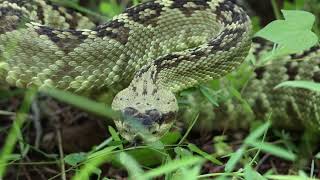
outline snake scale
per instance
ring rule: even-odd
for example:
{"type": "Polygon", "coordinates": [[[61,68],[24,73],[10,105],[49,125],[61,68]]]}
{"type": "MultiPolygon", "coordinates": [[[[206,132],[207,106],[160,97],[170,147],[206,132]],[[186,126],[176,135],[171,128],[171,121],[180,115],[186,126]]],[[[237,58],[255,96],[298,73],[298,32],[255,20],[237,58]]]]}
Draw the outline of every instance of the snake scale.
{"type": "MultiPolygon", "coordinates": [[[[130,141],[145,134],[151,134],[157,138],[164,134],[172,125],[177,115],[178,105],[175,93],[180,91],[223,76],[236,69],[243,62],[251,47],[251,22],[245,11],[232,0],[159,0],[146,2],[128,9],[105,24],[96,26],[88,19],[75,11],[58,6],[43,0],[0,0],[0,78],[11,85],[23,88],[30,87],[48,88],[53,87],[74,92],[87,92],[100,90],[119,84],[128,87],[117,93],[111,107],[122,115],[114,121],[121,135],[130,141]],[[132,120],[139,123],[138,129],[133,127],[132,120]]],[[[304,120],[313,127],[320,127],[320,97],[317,93],[299,89],[283,89],[274,91],[273,87],[279,82],[287,80],[302,79],[320,82],[320,60],[316,55],[319,48],[314,48],[304,54],[291,56],[264,67],[257,68],[244,94],[257,114],[264,114],[273,108],[275,116],[281,116],[284,120],[297,119],[304,120]],[[307,61],[295,61],[299,58],[310,57],[307,61]]]]}

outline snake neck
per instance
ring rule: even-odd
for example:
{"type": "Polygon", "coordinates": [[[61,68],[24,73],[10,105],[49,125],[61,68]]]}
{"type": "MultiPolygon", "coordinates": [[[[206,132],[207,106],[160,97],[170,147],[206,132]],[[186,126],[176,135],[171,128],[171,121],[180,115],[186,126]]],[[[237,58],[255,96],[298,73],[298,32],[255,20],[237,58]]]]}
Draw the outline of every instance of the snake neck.
{"type": "Polygon", "coordinates": [[[151,64],[142,68],[141,70],[137,72],[129,86],[132,90],[132,91],[136,92],[136,95],[139,96],[154,96],[157,92],[159,88],[164,88],[159,85],[157,80],[156,77],[156,71],[155,67],[151,64]]]}

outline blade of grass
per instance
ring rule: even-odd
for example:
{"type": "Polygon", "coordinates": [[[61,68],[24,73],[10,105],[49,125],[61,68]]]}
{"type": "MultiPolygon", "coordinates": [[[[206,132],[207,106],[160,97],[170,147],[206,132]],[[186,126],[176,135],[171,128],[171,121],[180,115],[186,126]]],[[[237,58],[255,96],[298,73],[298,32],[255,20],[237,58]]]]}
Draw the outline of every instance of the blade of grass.
{"type": "Polygon", "coordinates": [[[202,86],[199,86],[200,91],[207,99],[213,106],[218,107],[219,107],[218,101],[217,98],[217,92],[216,92],[213,90],[205,86],[201,85],[202,86]]]}
{"type": "MultiPolygon", "coordinates": [[[[268,179],[269,180],[320,180],[319,178],[307,178],[299,176],[291,175],[266,175],[262,177],[264,177],[268,179]]],[[[228,176],[232,177],[237,176],[239,177],[244,176],[244,173],[236,172],[232,172],[230,173],[216,173],[206,174],[198,176],[198,179],[202,179],[206,178],[222,176],[228,176]]]]}
{"type": "Polygon", "coordinates": [[[274,145],[268,143],[258,142],[249,142],[248,145],[258,148],[265,152],[269,153],[282,158],[287,160],[294,161],[296,159],[296,155],[291,152],[288,151],[284,149],[274,145]]]}
{"type": "Polygon", "coordinates": [[[1,180],[4,176],[6,171],[7,163],[8,159],[7,158],[12,152],[17,141],[20,133],[20,129],[23,125],[25,121],[28,116],[28,112],[30,108],[32,102],[35,96],[36,92],[35,90],[27,90],[22,105],[18,113],[17,114],[12,126],[7,137],[4,145],[1,152],[0,157],[0,178],[1,180]]]}
{"type": "Polygon", "coordinates": [[[282,88],[282,87],[286,87],[301,88],[306,89],[317,92],[320,92],[320,83],[317,83],[309,81],[285,81],[287,82],[283,82],[275,87],[275,89],[282,88]]]}
{"type": "Polygon", "coordinates": [[[111,107],[107,107],[105,104],[93,101],[87,98],[68,92],[52,88],[44,88],[46,89],[41,89],[41,93],[42,92],[61,101],[65,102],[69,104],[91,112],[104,117],[112,118],[116,118],[117,114],[113,111],[112,111],[111,107]]]}
{"type": "Polygon", "coordinates": [[[112,126],[108,126],[108,129],[111,135],[111,136],[115,142],[120,143],[119,145],[120,149],[121,150],[125,149],[124,148],[120,137],[116,131],[112,126]]]}
{"type": "Polygon", "coordinates": [[[225,167],[225,171],[228,172],[234,171],[232,170],[234,169],[236,165],[239,161],[245,152],[246,148],[246,146],[244,146],[240,147],[234,154],[233,152],[225,167]]]}
{"type": "Polygon", "coordinates": [[[261,126],[259,127],[251,133],[249,135],[244,141],[245,144],[247,144],[251,142],[254,142],[266,132],[269,128],[271,124],[269,120],[268,122],[267,122],[261,126]]]}
{"type": "Polygon", "coordinates": [[[85,180],[89,179],[90,175],[95,172],[98,167],[106,161],[111,159],[110,153],[115,149],[119,147],[117,146],[110,146],[112,147],[108,147],[100,151],[98,152],[100,153],[95,153],[91,156],[93,157],[88,157],[89,159],[88,161],[84,163],[84,165],[79,171],[72,179],[75,180],[85,180]]]}
{"type": "Polygon", "coordinates": [[[72,2],[73,1],[63,0],[52,0],[52,2],[56,3],[63,6],[75,9],[82,13],[90,15],[102,21],[107,21],[108,19],[107,17],[103,16],[100,14],[88,9],[81,6],[76,3],[72,2]]]}
{"type": "Polygon", "coordinates": [[[130,176],[131,177],[143,176],[141,175],[144,173],[139,164],[135,159],[126,153],[124,152],[120,152],[119,156],[119,160],[122,165],[127,169],[130,176]]]}
{"type": "Polygon", "coordinates": [[[136,177],[135,179],[151,179],[159,176],[163,174],[172,172],[173,171],[182,167],[194,165],[199,164],[201,164],[204,160],[205,159],[195,156],[191,157],[187,157],[182,159],[172,161],[164,165],[157,168],[155,168],[145,173],[141,176],[136,177]]]}
{"type": "Polygon", "coordinates": [[[199,154],[200,155],[206,159],[210,161],[214,164],[221,165],[223,165],[223,163],[214,157],[214,156],[207,153],[198,148],[196,145],[192,144],[188,144],[188,148],[192,151],[199,154]]]}
{"type": "Polygon", "coordinates": [[[197,121],[199,117],[199,113],[198,112],[191,124],[188,128],[186,132],[179,142],[178,145],[178,146],[182,144],[184,142],[188,135],[191,131],[193,127],[197,121]]]}

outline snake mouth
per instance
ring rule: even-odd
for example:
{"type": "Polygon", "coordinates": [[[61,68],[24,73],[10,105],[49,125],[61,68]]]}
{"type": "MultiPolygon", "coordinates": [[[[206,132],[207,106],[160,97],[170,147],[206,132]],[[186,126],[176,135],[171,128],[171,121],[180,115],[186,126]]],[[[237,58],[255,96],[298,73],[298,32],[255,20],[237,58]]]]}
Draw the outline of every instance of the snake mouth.
{"type": "Polygon", "coordinates": [[[162,114],[157,110],[156,109],[148,110],[143,113],[139,112],[137,109],[130,107],[126,107],[122,112],[121,120],[124,121],[133,121],[133,123],[138,123],[143,126],[143,127],[148,129],[148,128],[152,127],[155,123],[160,124],[162,124],[164,120],[162,114]]]}
{"type": "Polygon", "coordinates": [[[114,121],[121,135],[126,139],[132,141],[138,138],[146,139],[153,141],[158,139],[168,131],[171,127],[176,117],[175,113],[173,112],[166,113],[162,113],[155,109],[147,110],[143,113],[139,112],[136,108],[128,107],[121,111],[120,121],[114,121]]]}

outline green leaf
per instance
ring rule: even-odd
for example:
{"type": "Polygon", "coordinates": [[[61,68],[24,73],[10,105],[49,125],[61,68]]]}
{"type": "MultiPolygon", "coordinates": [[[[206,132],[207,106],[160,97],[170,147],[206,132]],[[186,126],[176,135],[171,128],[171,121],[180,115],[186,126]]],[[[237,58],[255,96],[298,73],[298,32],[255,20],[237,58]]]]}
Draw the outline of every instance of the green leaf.
{"type": "Polygon", "coordinates": [[[22,137],[21,130],[22,127],[28,117],[28,113],[34,98],[36,95],[36,91],[32,89],[31,89],[26,92],[24,99],[20,108],[15,118],[12,122],[13,122],[12,126],[9,131],[4,144],[0,149],[0,178],[1,180],[4,176],[6,172],[8,157],[13,151],[16,144],[19,139],[22,140],[21,137],[22,137]]]}
{"type": "Polygon", "coordinates": [[[217,107],[219,106],[217,98],[217,93],[213,90],[205,86],[201,85],[200,84],[199,88],[201,92],[208,100],[211,104],[217,107]]]}
{"type": "Polygon", "coordinates": [[[126,152],[135,159],[135,160],[139,162],[139,164],[143,164],[144,166],[148,166],[148,167],[152,166],[153,167],[166,161],[168,157],[168,154],[164,153],[163,150],[159,150],[152,148],[152,149],[148,146],[144,148],[140,148],[138,147],[134,149],[127,151],[126,152]]]}
{"type": "Polygon", "coordinates": [[[259,172],[254,171],[250,165],[246,165],[244,171],[244,176],[246,180],[266,180],[266,178],[265,178],[258,173],[259,172]]]}
{"type": "Polygon", "coordinates": [[[136,179],[151,179],[159,176],[163,174],[169,173],[177,169],[188,166],[200,164],[204,161],[203,159],[196,156],[192,156],[194,157],[188,157],[177,160],[171,161],[170,162],[159,167],[153,169],[145,173],[141,176],[139,177],[134,178],[136,179]]]}
{"type": "Polygon", "coordinates": [[[6,162],[7,161],[16,161],[22,159],[22,156],[19,154],[11,154],[5,157],[6,162]]]}
{"type": "Polygon", "coordinates": [[[280,157],[287,160],[294,161],[296,159],[296,155],[291,152],[288,151],[284,149],[274,145],[268,143],[260,142],[256,142],[252,141],[254,142],[249,142],[248,145],[250,145],[259,149],[263,151],[274,155],[278,157],[280,157]]]}
{"type": "Polygon", "coordinates": [[[138,5],[140,2],[140,0],[133,0],[133,5],[138,5]]]}
{"type": "Polygon", "coordinates": [[[234,154],[233,152],[225,167],[225,171],[227,172],[231,172],[239,161],[241,157],[242,157],[244,153],[246,148],[242,146],[242,147],[238,149],[234,154]]]}
{"type": "Polygon", "coordinates": [[[165,146],[164,145],[160,140],[156,140],[158,141],[148,142],[147,145],[148,146],[151,148],[159,150],[163,150],[165,146]]]}
{"type": "Polygon", "coordinates": [[[54,4],[60,5],[64,7],[68,7],[69,8],[74,9],[84,14],[87,14],[94,17],[94,18],[98,20],[105,21],[107,20],[107,18],[102,16],[98,13],[97,13],[94,11],[90,10],[87,8],[80,6],[78,2],[77,1],[69,0],[51,0],[51,2],[56,3],[54,4]]]}
{"type": "Polygon", "coordinates": [[[93,148],[91,152],[92,153],[100,150],[109,145],[111,146],[115,146],[111,143],[113,142],[113,138],[111,137],[110,137],[106,139],[98,145],[94,147],[93,148]]]}
{"type": "Polygon", "coordinates": [[[87,154],[83,152],[79,152],[81,153],[76,153],[70,154],[64,157],[64,161],[68,164],[72,166],[75,166],[80,163],[86,160],[87,158],[87,154]]]}
{"type": "Polygon", "coordinates": [[[101,2],[99,7],[100,11],[101,12],[109,17],[112,17],[116,15],[120,14],[123,8],[119,5],[117,3],[115,0],[111,0],[108,2],[101,2]]]}
{"type": "Polygon", "coordinates": [[[191,157],[192,155],[192,153],[186,149],[185,149],[181,147],[176,147],[175,146],[174,151],[176,154],[177,155],[181,158],[187,157],[191,157]]]}
{"type": "Polygon", "coordinates": [[[182,180],[180,179],[187,180],[196,180],[200,178],[198,178],[201,168],[200,164],[199,166],[198,164],[197,166],[190,168],[183,167],[178,170],[180,171],[175,172],[171,178],[167,178],[165,179],[178,180],[182,180]]]}
{"type": "Polygon", "coordinates": [[[94,153],[88,156],[86,161],[79,171],[76,175],[71,178],[74,180],[85,180],[89,179],[90,175],[93,173],[97,172],[97,167],[98,167],[105,162],[109,160],[111,160],[112,151],[119,147],[117,146],[111,146],[99,151],[94,153]]]}
{"type": "Polygon", "coordinates": [[[246,139],[244,141],[245,144],[247,144],[251,142],[254,142],[260,137],[267,131],[271,124],[269,121],[265,123],[249,134],[248,138],[247,136],[246,139]]]}
{"type": "Polygon", "coordinates": [[[253,114],[253,109],[252,111],[251,107],[245,99],[243,99],[241,94],[238,90],[233,87],[230,87],[229,90],[232,95],[236,97],[236,99],[240,101],[244,108],[244,110],[251,114],[253,114]]]}
{"type": "Polygon", "coordinates": [[[254,35],[258,36],[278,44],[278,49],[277,47],[273,53],[272,51],[272,56],[266,56],[270,58],[301,52],[308,49],[317,44],[318,38],[316,34],[311,31],[312,28],[315,21],[315,16],[310,13],[305,11],[291,10],[282,10],[285,20],[278,20],[274,21],[269,24],[264,28],[254,35]]]}
{"type": "Polygon", "coordinates": [[[171,133],[171,131],[167,133],[162,137],[161,138],[161,142],[166,145],[175,144],[181,137],[181,133],[178,131],[172,131],[171,133]]]}
{"type": "Polygon", "coordinates": [[[305,0],[296,0],[293,2],[285,1],[284,4],[284,9],[289,10],[303,9],[303,8],[305,4],[305,0]]]}
{"type": "Polygon", "coordinates": [[[306,89],[317,92],[320,92],[320,83],[317,83],[309,81],[285,81],[287,82],[283,82],[276,86],[275,89],[282,88],[282,87],[286,87],[301,88],[306,89]]]}
{"type": "Polygon", "coordinates": [[[130,177],[134,177],[141,176],[143,174],[143,170],[141,168],[139,164],[136,160],[126,153],[125,152],[121,152],[119,155],[119,160],[123,166],[127,169],[130,175],[130,177]]]}
{"type": "Polygon", "coordinates": [[[251,19],[253,28],[253,32],[258,32],[261,28],[261,20],[259,16],[255,16],[251,17],[251,19]]]}
{"type": "Polygon", "coordinates": [[[192,151],[199,154],[200,155],[206,159],[210,161],[214,164],[221,165],[223,165],[223,163],[214,157],[214,156],[207,153],[203,151],[193,144],[188,144],[188,148],[192,151]]]}
{"type": "Polygon", "coordinates": [[[123,148],[122,142],[118,134],[115,129],[111,126],[108,126],[109,131],[112,137],[115,142],[119,142],[120,144],[120,146],[119,146],[122,151],[124,147],[123,148]]]}
{"type": "Polygon", "coordinates": [[[101,150],[94,152],[90,154],[88,154],[87,159],[89,160],[102,157],[105,156],[107,156],[111,152],[117,148],[119,148],[119,146],[109,146],[105,148],[104,148],[101,150]]]}

